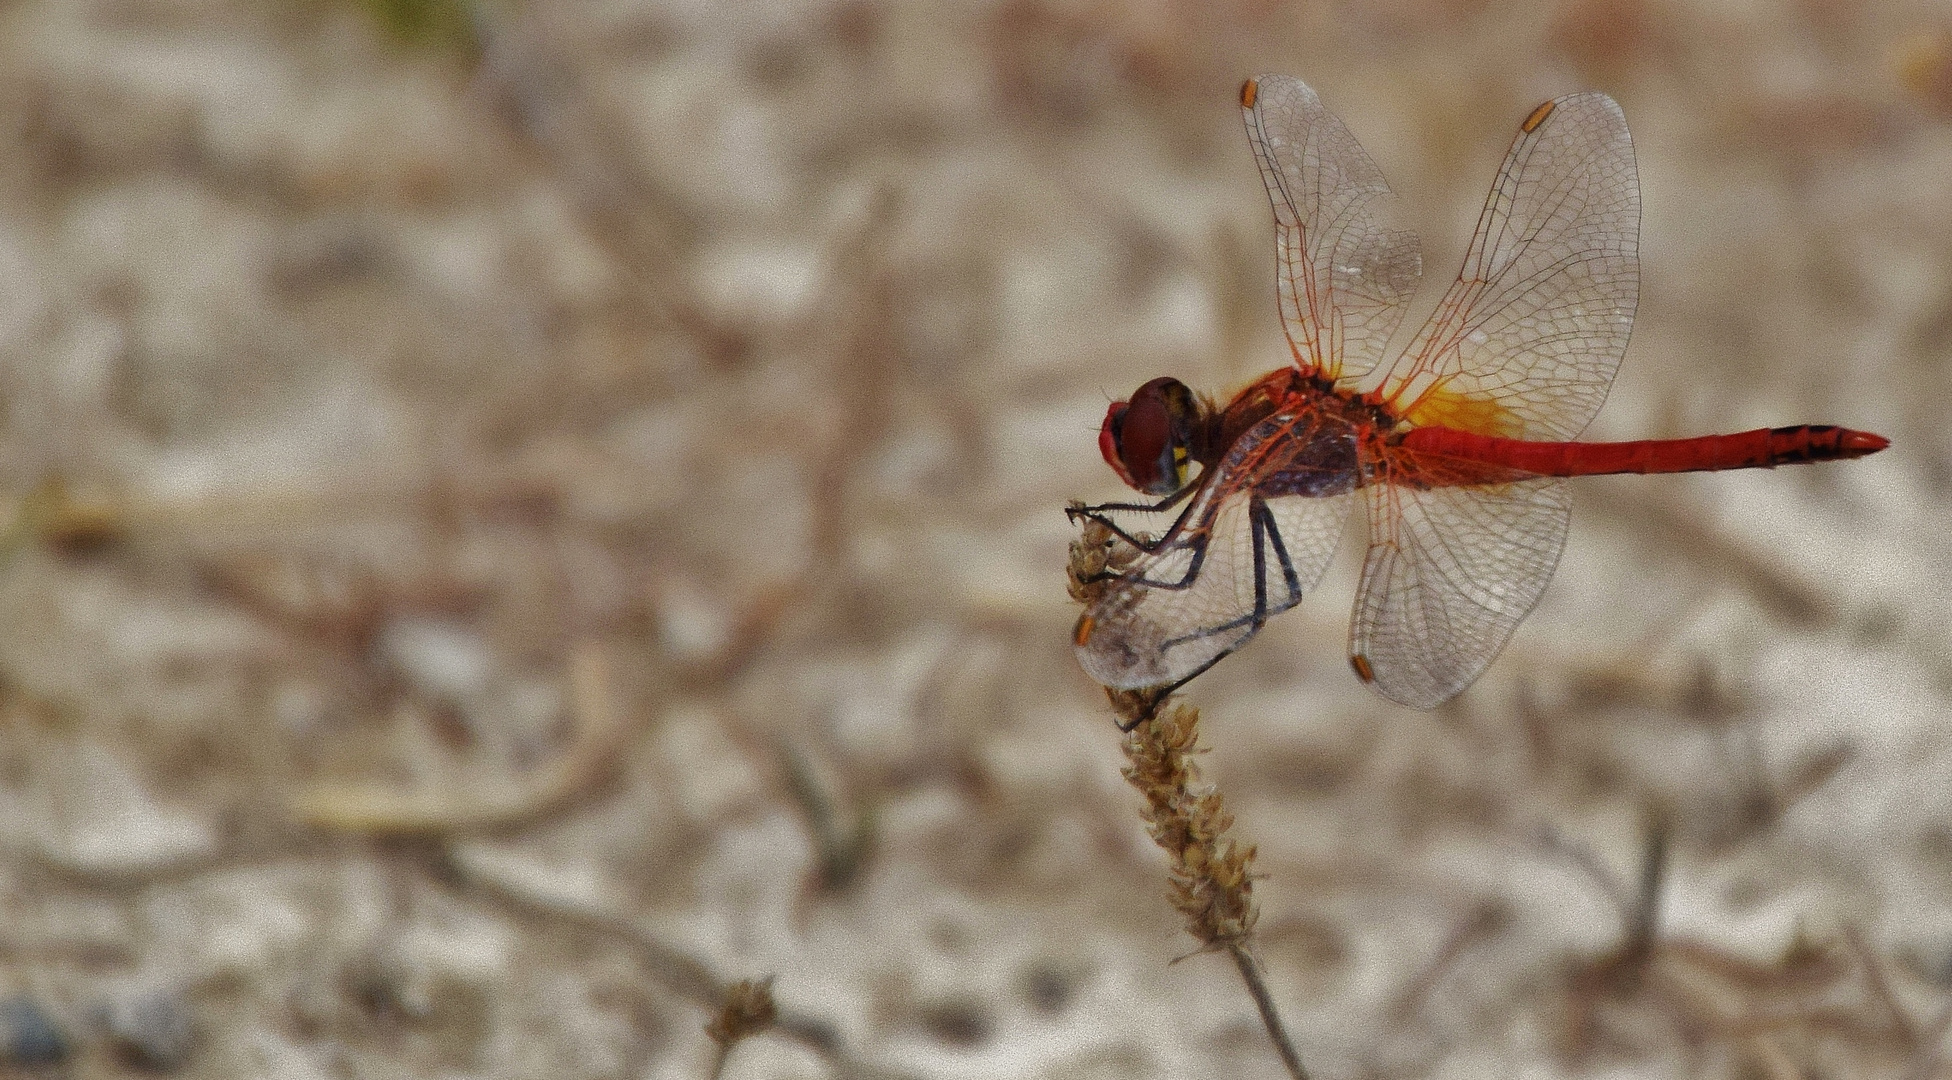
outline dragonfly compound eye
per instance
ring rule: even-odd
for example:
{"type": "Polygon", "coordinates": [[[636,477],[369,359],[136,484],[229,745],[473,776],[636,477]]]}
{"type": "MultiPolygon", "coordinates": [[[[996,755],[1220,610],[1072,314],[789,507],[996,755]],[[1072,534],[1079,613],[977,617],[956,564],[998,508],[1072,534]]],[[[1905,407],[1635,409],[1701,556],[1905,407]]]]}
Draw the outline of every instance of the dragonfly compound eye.
{"type": "Polygon", "coordinates": [[[1164,377],[1143,385],[1128,403],[1115,403],[1108,412],[1100,437],[1101,453],[1128,484],[1143,493],[1163,496],[1177,491],[1185,482],[1192,433],[1197,421],[1198,406],[1190,390],[1176,380],[1164,377]]]}
{"type": "Polygon", "coordinates": [[[1129,406],[1127,402],[1112,402],[1102,424],[1099,439],[1101,454],[1106,462],[1128,486],[1138,487],[1121,459],[1120,436],[1125,416],[1129,406]]]}

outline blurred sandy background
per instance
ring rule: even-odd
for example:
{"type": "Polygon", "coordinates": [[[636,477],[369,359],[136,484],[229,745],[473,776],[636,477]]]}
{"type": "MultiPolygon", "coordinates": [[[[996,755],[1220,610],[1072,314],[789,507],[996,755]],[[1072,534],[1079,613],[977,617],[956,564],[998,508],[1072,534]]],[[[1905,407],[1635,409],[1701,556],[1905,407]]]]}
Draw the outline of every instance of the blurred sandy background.
{"type": "Polygon", "coordinates": [[[1118,494],[1094,444],[1105,402],[1164,372],[1219,394],[1280,362],[1268,210],[1234,107],[1239,81],[1258,70],[1306,77],[1378,160],[1425,238],[1427,307],[1452,272],[1512,127],[1539,99],[1590,86],[1617,96],[1635,132],[1645,201],[1643,296],[1632,350],[1592,437],[1630,438],[1827,421],[1885,432],[1896,447],[1868,462],[1778,472],[1582,482],[1570,548],[1541,607],[1480,684],[1436,714],[1399,710],[1360,688],[1342,657],[1361,526],[1317,597],[1196,685],[1215,778],[1262,857],[1260,949],[1304,1056],[1319,1077],[1937,1077],[1952,993],[1952,638],[1944,579],[1952,564],[1952,12],[1927,2],[1071,0],[548,3],[466,9],[429,0],[10,0],[0,4],[0,474],[8,560],[0,572],[0,1057],[75,1076],[705,1077],[715,982],[771,976],[787,1028],[738,1046],[726,1077],[1271,1077],[1282,1075],[1229,964],[1187,953],[1102,700],[1069,657],[1063,501],[1118,494]]]}

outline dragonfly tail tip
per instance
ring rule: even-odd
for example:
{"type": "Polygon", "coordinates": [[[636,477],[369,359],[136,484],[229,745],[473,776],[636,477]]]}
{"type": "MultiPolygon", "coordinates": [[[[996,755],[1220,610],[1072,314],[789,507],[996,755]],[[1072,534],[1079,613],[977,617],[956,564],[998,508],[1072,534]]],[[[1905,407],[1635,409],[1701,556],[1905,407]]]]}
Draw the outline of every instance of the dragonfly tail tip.
{"type": "Polygon", "coordinates": [[[1873,433],[1856,431],[1845,431],[1839,441],[1839,446],[1845,457],[1858,457],[1878,452],[1887,448],[1890,444],[1890,439],[1873,433]]]}

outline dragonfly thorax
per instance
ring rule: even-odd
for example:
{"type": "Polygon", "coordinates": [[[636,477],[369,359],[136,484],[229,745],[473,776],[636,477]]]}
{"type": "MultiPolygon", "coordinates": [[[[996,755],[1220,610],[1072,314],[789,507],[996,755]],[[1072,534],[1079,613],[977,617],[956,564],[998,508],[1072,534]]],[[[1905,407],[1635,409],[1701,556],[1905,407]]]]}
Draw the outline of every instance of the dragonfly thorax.
{"type": "Polygon", "coordinates": [[[1126,484],[1146,494],[1165,496],[1184,487],[1189,464],[1211,465],[1213,461],[1212,413],[1187,386],[1175,379],[1164,376],[1142,385],[1128,402],[1114,402],[1108,410],[1100,432],[1100,453],[1126,484]]]}

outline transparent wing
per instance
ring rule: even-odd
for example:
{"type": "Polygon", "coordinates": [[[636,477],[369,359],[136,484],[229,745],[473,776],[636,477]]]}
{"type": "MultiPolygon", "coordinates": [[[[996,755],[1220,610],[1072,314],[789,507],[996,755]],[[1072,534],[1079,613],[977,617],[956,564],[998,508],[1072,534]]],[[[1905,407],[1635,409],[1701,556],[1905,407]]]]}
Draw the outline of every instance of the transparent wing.
{"type": "Polygon", "coordinates": [[[1420,278],[1421,260],[1417,234],[1398,225],[1394,197],[1377,167],[1340,120],[1328,113],[1311,87],[1292,77],[1266,74],[1246,83],[1242,97],[1244,119],[1276,217],[1278,294],[1283,323],[1297,365],[1305,372],[1321,372],[1331,379],[1362,376],[1380,361],[1387,341],[1399,325],[1420,278]]]}
{"type": "Polygon", "coordinates": [[[1431,708],[1461,692],[1492,662],[1542,594],[1559,559],[1571,516],[1564,481],[1549,478],[1490,486],[1413,488],[1384,483],[1366,488],[1372,532],[1351,629],[1351,660],[1358,673],[1387,698],[1412,707],[1431,708]]]}
{"type": "Polygon", "coordinates": [[[1640,210],[1636,169],[1626,121],[1617,104],[1601,93],[1584,93],[1553,99],[1527,117],[1493,185],[1458,280],[1379,387],[1384,400],[1405,420],[1511,437],[1570,441],[1586,427],[1603,402],[1628,342],[1638,295],[1637,236],[1640,210]]]}
{"type": "Polygon", "coordinates": [[[1080,628],[1076,654],[1087,674],[1106,686],[1130,689],[1176,684],[1194,676],[1247,642],[1271,616],[1294,607],[1319,579],[1337,547],[1351,502],[1349,494],[1320,498],[1292,496],[1265,501],[1246,488],[1214,484],[1188,512],[1189,527],[1137,562],[1088,609],[1080,628]]]}

